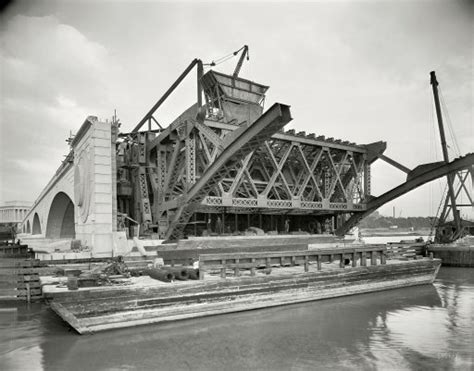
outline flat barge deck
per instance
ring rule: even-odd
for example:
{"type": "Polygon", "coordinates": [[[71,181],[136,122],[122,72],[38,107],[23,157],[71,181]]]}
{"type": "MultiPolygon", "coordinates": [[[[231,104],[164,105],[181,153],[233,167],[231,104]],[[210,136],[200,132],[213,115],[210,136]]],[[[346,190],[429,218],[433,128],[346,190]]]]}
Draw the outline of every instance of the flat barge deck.
{"type": "Polygon", "coordinates": [[[82,288],[75,290],[68,290],[65,284],[59,284],[56,278],[42,277],[43,296],[50,304],[53,310],[80,334],[141,325],[221,314],[317,300],[432,283],[441,265],[440,259],[422,258],[411,260],[385,259],[385,250],[363,248],[359,249],[320,250],[282,253],[250,253],[246,258],[241,255],[225,256],[202,255],[200,259],[201,280],[161,282],[146,276],[126,278],[119,285],[82,288]],[[262,259],[267,262],[267,267],[262,266],[262,259]],[[269,263],[272,267],[270,275],[268,268],[269,263]]]}

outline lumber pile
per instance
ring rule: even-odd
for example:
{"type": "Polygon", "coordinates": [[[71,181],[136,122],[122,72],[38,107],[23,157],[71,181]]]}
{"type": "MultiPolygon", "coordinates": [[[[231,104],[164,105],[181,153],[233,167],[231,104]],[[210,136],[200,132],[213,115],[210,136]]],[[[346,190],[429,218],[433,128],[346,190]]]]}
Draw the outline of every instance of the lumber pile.
{"type": "Polygon", "coordinates": [[[39,301],[42,297],[42,291],[39,276],[42,274],[48,274],[52,273],[50,268],[46,267],[46,264],[36,259],[20,259],[6,258],[0,260],[0,299],[7,300],[39,301]]]}
{"type": "Polygon", "coordinates": [[[387,243],[387,256],[389,259],[396,258],[413,259],[420,258],[425,255],[425,243],[409,243],[400,242],[396,243],[387,243]]]}

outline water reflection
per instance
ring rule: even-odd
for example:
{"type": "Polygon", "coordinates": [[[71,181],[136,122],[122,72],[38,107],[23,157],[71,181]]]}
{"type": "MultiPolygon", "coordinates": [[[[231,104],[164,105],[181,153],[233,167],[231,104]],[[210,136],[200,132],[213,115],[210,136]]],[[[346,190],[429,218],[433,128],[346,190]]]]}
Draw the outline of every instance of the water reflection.
{"type": "Polygon", "coordinates": [[[472,336],[474,289],[474,270],[443,267],[435,284],[268,309],[100,333],[90,336],[80,336],[71,331],[49,310],[43,306],[19,307],[12,313],[0,312],[1,334],[0,369],[96,370],[163,369],[177,370],[186,369],[270,369],[274,370],[337,369],[422,369],[453,368],[468,369],[473,365],[472,352],[473,347],[472,336]]]}
{"type": "Polygon", "coordinates": [[[15,305],[11,303],[0,303],[0,369],[24,370],[43,370],[42,363],[43,351],[39,343],[43,337],[41,327],[41,318],[40,313],[42,309],[40,305],[15,305]]]}

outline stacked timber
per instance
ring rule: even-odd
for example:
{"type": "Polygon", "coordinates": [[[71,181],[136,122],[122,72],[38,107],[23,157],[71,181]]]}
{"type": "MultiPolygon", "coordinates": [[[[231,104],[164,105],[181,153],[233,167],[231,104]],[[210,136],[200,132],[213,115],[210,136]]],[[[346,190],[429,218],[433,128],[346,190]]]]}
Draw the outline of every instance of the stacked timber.
{"type": "Polygon", "coordinates": [[[392,243],[391,242],[387,243],[387,254],[388,258],[397,258],[416,259],[417,257],[421,257],[425,255],[426,243],[422,242],[406,242],[400,241],[402,242],[392,243]]]}
{"type": "Polygon", "coordinates": [[[30,253],[30,251],[28,247],[28,245],[16,244],[0,244],[0,259],[9,258],[27,258],[30,253]]]}
{"type": "Polygon", "coordinates": [[[0,259],[0,299],[7,300],[39,301],[42,297],[42,292],[40,280],[40,273],[50,273],[46,267],[46,264],[36,259],[6,259],[0,259]]]}
{"type": "Polygon", "coordinates": [[[266,235],[264,236],[249,236],[207,237],[191,237],[185,240],[181,240],[176,244],[171,244],[151,246],[146,246],[146,251],[152,251],[165,261],[163,262],[172,266],[176,264],[185,265],[190,265],[199,258],[202,253],[216,254],[225,253],[245,253],[243,252],[274,251],[307,250],[311,245],[311,248],[320,247],[327,247],[342,243],[342,239],[329,235],[266,235]]]}

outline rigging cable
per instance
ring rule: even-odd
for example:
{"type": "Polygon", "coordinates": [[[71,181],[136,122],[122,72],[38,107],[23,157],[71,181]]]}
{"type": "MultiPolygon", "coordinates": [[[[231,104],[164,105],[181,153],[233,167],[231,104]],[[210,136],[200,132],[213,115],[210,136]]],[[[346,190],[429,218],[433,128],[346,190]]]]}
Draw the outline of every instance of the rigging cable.
{"type": "Polygon", "coordinates": [[[441,89],[439,89],[441,101],[443,112],[444,112],[447,119],[448,128],[454,148],[454,150],[456,157],[459,157],[461,152],[459,146],[457,142],[456,135],[455,137],[453,126],[452,128],[452,123],[446,103],[443,95],[441,89]]]}
{"type": "Polygon", "coordinates": [[[224,56],[217,59],[213,60],[209,63],[206,63],[202,65],[205,66],[209,68],[216,66],[223,63],[232,58],[236,56],[245,46],[242,47],[236,51],[230,53],[224,56]]]}
{"type": "MultiPolygon", "coordinates": [[[[459,145],[457,139],[449,112],[447,108],[447,105],[441,90],[440,91],[441,102],[443,106],[443,110],[446,115],[448,125],[448,129],[454,146],[455,157],[460,157],[461,153],[459,145]]],[[[462,177],[462,172],[456,172],[453,181],[458,181],[458,184],[460,184],[462,177]]],[[[461,185],[459,185],[459,189],[457,193],[460,197],[461,203],[463,203],[465,194],[461,190],[461,185]]]]}

